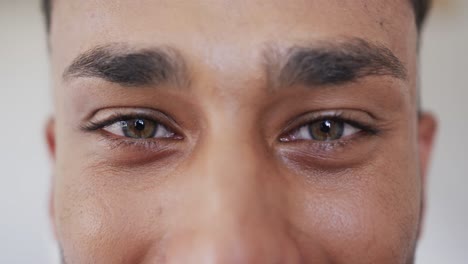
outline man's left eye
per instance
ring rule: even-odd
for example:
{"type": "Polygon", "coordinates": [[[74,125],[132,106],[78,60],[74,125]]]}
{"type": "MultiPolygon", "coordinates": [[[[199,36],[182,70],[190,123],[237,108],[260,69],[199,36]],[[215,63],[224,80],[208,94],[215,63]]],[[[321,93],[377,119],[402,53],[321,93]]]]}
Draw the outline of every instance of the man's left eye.
{"type": "Polygon", "coordinates": [[[161,138],[171,138],[175,134],[163,125],[155,121],[147,119],[139,118],[140,119],[135,119],[120,121],[118,121],[110,125],[103,128],[103,130],[115,135],[129,138],[138,139],[161,138]]]}
{"type": "Polygon", "coordinates": [[[287,142],[289,141],[304,140],[324,141],[324,142],[337,140],[354,135],[362,131],[362,130],[343,121],[330,119],[324,119],[319,121],[315,121],[302,126],[295,130],[285,138],[281,140],[287,142]]]}

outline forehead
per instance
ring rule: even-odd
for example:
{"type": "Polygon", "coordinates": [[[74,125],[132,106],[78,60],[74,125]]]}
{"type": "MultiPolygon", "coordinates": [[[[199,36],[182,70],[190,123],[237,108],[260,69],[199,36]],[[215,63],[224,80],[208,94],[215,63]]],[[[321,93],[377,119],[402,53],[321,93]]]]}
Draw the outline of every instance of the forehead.
{"type": "Polygon", "coordinates": [[[379,43],[389,48],[408,67],[410,74],[414,65],[417,33],[411,8],[407,0],[388,1],[384,0],[368,1],[344,0],[293,0],[283,1],[261,0],[205,0],[201,1],[143,0],[128,1],[124,0],[86,0],[80,1],[56,0],[54,4],[53,24],[51,33],[52,61],[56,69],[63,69],[79,54],[96,46],[111,43],[122,43],[140,45],[170,45],[189,55],[201,58],[214,64],[231,63],[237,62],[240,68],[247,57],[251,60],[267,44],[286,48],[298,44],[345,37],[357,37],[379,43]]]}

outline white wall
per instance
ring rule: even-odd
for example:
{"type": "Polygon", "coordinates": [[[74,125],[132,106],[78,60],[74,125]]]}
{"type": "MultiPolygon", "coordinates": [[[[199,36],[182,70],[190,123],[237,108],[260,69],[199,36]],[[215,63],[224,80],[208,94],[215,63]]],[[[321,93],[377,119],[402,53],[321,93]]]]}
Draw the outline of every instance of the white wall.
{"type": "Polygon", "coordinates": [[[429,193],[428,208],[425,231],[419,248],[418,259],[418,264],[443,264],[447,263],[462,264],[468,263],[468,78],[468,0],[458,0],[450,10],[435,12],[428,22],[423,41],[422,58],[422,86],[423,106],[437,114],[440,123],[438,140],[433,158],[433,164],[429,179],[429,193]]]}
{"type": "MultiPolygon", "coordinates": [[[[47,78],[48,74],[45,39],[38,0],[0,0],[0,181],[0,263],[16,264],[21,263],[49,264],[56,261],[56,254],[47,215],[47,204],[50,170],[43,138],[43,126],[50,109],[51,101],[47,78]]],[[[468,263],[468,190],[468,138],[468,88],[467,84],[468,68],[468,1],[459,0],[459,8],[448,13],[435,13],[431,18],[424,38],[423,55],[423,105],[438,115],[440,122],[440,131],[429,183],[429,203],[425,232],[418,251],[418,264],[449,264],[468,263]]]]}
{"type": "Polygon", "coordinates": [[[53,245],[47,215],[47,202],[49,179],[49,164],[44,145],[43,127],[51,102],[47,78],[48,74],[46,50],[38,1],[32,0],[0,0],[0,183],[0,263],[10,264],[23,263],[33,263],[42,264],[51,263],[53,245]]]}

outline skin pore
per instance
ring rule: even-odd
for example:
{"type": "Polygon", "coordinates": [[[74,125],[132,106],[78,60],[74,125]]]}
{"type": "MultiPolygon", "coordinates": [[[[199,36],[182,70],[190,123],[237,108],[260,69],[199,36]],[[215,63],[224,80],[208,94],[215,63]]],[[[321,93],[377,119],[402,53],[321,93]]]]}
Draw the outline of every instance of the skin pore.
{"type": "Polygon", "coordinates": [[[55,0],[50,40],[55,112],[47,131],[49,147],[55,162],[51,214],[65,263],[335,263],[358,264],[371,263],[412,264],[421,222],[425,175],[435,130],[435,120],[429,115],[417,111],[417,32],[411,7],[407,0],[385,1],[252,0],[248,1],[98,0],[69,1],[55,0]]]}

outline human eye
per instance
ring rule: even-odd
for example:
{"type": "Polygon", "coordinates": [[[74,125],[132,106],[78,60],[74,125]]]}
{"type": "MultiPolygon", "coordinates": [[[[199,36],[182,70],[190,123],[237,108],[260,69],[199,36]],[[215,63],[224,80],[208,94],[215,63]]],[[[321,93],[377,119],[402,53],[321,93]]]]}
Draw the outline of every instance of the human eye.
{"type": "Polygon", "coordinates": [[[144,117],[128,118],[124,118],[120,117],[119,120],[103,128],[103,130],[107,132],[117,136],[135,139],[165,138],[174,138],[175,133],[165,126],[159,122],[155,120],[148,119],[144,117]]]}
{"type": "Polygon", "coordinates": [[[301,126],[286,137],[282,138],[282,141],[312,140],[319,141],[332,141],[339,140],[343,138],[350,137],[362,131],[363,130],[350,124],[343,120],[339,120],[330,118],[326,118],[321,120],[315,121],[301,126]]]}
{"type": "Polygon", "coordinates": [[[364,161],[375,148],[383,134],[385,127],[372,115],[364,111],[359,110],[343,109],[345,110],[321,111],[309,112],[296,117],[286,124],[278,139],[279,145],[279,153],[285,162],[300,171],[306,171],[313,170],[319,167],[324,171],[329,169],[346,168],[357,164],[364,161]]]}
{"type": "Polygon", "coordinates": [[[97,132],[102,135],[107,139],[123,143],[141,144],[165,140],[181,140],[183,137],[178,132],[177,125],[174,120],[167,115],[159,111],[144,109],[104,109],[91,118],[82,128],[86,131],[91,132],[97,132]]]}
{"type": "Polygon", "coordinates": [[[377,133],[377,131],[364,121],[360,121],[355,116],[347,116],[342,112],[327,112],[323,113],[314,113],[303,118],[304,120],[299,121],[299,125],[294,126],[280,137],[281,142],[312,141],[320,143],[331,143],[351,139],[356,136],[360,135],[377,133]]]}

